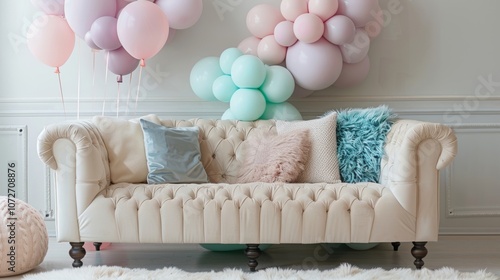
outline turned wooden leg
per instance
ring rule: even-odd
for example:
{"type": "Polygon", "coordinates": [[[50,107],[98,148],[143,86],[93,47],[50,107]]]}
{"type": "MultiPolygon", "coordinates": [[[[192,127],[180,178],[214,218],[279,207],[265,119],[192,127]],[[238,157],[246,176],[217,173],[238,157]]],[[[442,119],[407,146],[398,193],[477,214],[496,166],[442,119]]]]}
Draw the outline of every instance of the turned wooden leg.
{"type": "Polygon", "coordinates": [[[102,242],[93,242],[94,248],[95,246],[96,251],[100,251],[100,248],[102,244],[102,242]]]}
{"type": "Polygon", "coordinates": [[[421,269],[424,264],[424,262],[422,259],[427,255],[428,251],[425,247],[425,246],[427,242],[413,242],[414,246],[411,250],[411,253],[415,259],[414,263],[416,267],[416,269],[421,269]]]}
{"type": "Polygon", "coordinates": [[[392,244],[394,251],[398,251],[398,249],[401,244],[400,242],[393,242],[390,244],[392,244]]]}
{"type": "Polygon", "coordinates": [[[84,242],[70,242],[70,244],[72,247],[69,252],[70,257],[74,259],[72,266],[75,267],[81,267],[83,264],[83,262],[81,261],[84,257],[86,253],[86,250],[83,248],[84,242]]]}
{"type": "Polygon", "coordinates": [[[254,272],[255,271],[258,264],[257,259],[260,255],[261,254],[261,250],[259,248],[259,244],[247,244],[247,248],[245,251],[245,255],[249,258],[248,265],[250,267],[250,271],[254,272]]]}

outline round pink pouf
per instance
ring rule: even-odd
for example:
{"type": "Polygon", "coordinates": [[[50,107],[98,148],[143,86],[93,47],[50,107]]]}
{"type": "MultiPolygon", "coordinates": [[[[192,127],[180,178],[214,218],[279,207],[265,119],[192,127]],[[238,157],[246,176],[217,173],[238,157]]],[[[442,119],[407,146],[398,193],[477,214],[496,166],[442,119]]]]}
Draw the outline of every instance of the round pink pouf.
{"type": "Polygon", "coordinates": [[[43,261],[48,249],[48,235],[44,220],[40,213],[35,209],[24,201],[13,198],[9,198],[4,196],[0,196],[0,277],[11,276],[24,273],[36,267],[43,261]]]}

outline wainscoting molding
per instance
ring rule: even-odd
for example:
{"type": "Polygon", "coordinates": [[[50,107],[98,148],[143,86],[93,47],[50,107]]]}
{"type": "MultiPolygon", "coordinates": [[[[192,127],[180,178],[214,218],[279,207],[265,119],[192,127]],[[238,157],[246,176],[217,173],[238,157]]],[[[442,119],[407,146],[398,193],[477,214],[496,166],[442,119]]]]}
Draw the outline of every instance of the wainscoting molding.
{"type": "Polygon", "coordinates": [[[459,152],[456,159],[445,171],[446,205],[446,212],[447,217],[476,217],[493,216],[500,217],[500,190],[497,188],[500,184],[500,166],[497,161],[500,159],[500,123],[484,123],[480,124],[470,124],[455,126],[453,128],[457,136],[459,143],[459,152]],[[478,150],[477,144],[484,148],[478,150]]]}

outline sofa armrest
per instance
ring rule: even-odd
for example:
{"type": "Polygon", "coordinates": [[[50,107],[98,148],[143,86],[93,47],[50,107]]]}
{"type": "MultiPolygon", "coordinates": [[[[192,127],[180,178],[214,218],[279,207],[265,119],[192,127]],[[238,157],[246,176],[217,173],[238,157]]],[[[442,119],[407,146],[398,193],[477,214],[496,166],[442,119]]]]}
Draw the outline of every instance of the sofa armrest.
{"type": "Polygon", "coordinates": [[[457,152],[457,140],[453,130],[445,125],[411,120],[398,120],[393,125],[386,138],[385,155],[381,162],[381,183],[389,187],[397,199],[406,210],[415,217],[417,221],[416,228],[417,236],[420,240],[431,241],[437,238],[439,226],[439,170],[451,163],[457,152]]]}
{"type": "Polygon", "coordinates": [[[38,136],[37,146],[38,154],[41,160],[52,169],[55,170],[56,180],[57,227],[58,239],[62,241],[79,241],[79,229],[78,218],[85,210],[98,193],[110,184],[110,172],[107,151],[101,136],[95,125],[88,121],[74,121],[72,122],[48,125],[38,136]]]}

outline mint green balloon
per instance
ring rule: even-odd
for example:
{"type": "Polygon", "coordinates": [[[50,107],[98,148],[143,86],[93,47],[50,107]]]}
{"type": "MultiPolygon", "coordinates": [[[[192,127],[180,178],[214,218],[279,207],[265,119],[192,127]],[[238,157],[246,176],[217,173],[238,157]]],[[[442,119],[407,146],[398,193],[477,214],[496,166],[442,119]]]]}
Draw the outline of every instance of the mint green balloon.
{"type": "Polygon", "coordinates": [[[236,86],[240,88],[253,88],[257,89],[263,84],[266,77],[266,68],[264,64],[258,57],[251,55],[242,55],[235,60],[232,66],[231,71],[231,75],[236,86]]]}
{"type": "Polygon", "coordinates": [[[215,80],[220,76],[224,75],[219,65],[219,58],[215,57],[205,57],[197,62],[193,67],[190,74],[190,84],[193,91],[196,95],[202,99],[209,101],[215,101],[217,100],[213,93],[212,87],[215,80]]]}
{"type": "Polygon", "coordinates": [[[223,102],[230,102],[231,97],[238,88],[234,83],[230,75],[222,75],[215,80],[212,87],[213,93],[216,99],[223,102]]]}
{"type": "MultiPolygon", "coordinates": [[[[200,246],[208,250],[213,251],[228,251],[243,250],[247,248],[248,247],[244,244],[200,244],[200,246]]],[[[272,244],[260,244],[259,248],[262,252],[266,250],[272,246],[272,244]]]]}
{"type": "Polygon", "coordinates": [[[232,113],[236,119],[244,121],[253,121],[259,119],[264,112],[266,107],[266,102],[264,97],[262,93],[257,89],[238,89],[233,95],[230,101],[230,108],[232,113]]]}
{"type": "Polygon", "coordinates": [[[231,74],[231,68],[235,60],[239,57],[243,55],[243,52],[237,48],[228,48],[221,53],[219,60],[220,66],[222,70],[225,74],[231,74]]]}
{"type": "Polygon", "coordinates": [[[295,85],[295,81],[292,75],[289,70],[284,67],[276,65],[271,66],[267,67],[267,71],[266,78],[263,84],[260,88],[265,97],[268,102],[276,103],[280,103],[284,102],[290,98],[294,91],[295,85]]]}
{"type": "Polygon", "coordinates": [[[281,103],[267,103],[266,108],[264,113],[261,117],[261,119],[268,120],[266,119],[283,120],[289,121],[296,120],[303,120],[302,116],[295,106],[287,102],[281,103]]]}
{"type": "Polygon", "coordinates": [[[352,249],[357,250],[368,250],[377,246],[380,243],[346,243],[345,245],[352,249]]]}
{"type": "Polygon", "coordinates": [[[221,117],[221,120],[237,120],[236,118],[231,111],[231,110],[229,107],[223,114],[221,117]]]}

